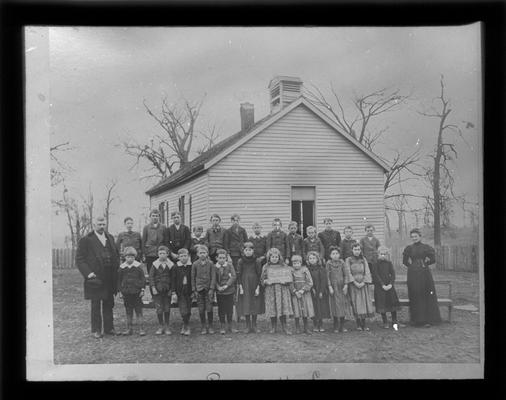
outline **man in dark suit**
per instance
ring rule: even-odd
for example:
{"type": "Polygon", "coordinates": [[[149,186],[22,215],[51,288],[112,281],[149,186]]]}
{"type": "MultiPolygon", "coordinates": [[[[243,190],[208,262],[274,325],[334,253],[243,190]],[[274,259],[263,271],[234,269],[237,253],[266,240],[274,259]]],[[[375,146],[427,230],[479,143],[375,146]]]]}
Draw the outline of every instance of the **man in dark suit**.
{"type": "Polygon", "coordinates": [[[189,227],[181,223],[181,214],[176,211],[171,214],[173,223],[169,227],[165,229],[164,242],[171,252],[170,256],[174,262],[178,262],[178,252],[181,248],[185,248],[190,251],[191,245],[191,233],[189,227]]]}
{"type": "Polygon", "coordinates": [[[86,235],[79,241],[76,256],[76,265],[84,278],[84,298],[91,301],[91,330],[94,337],[98,339],[102,337],[102,326],[105,334],[112,335],[116,334],[113,323],[113,316],[114,296],[117,292],[117,272],[119,265],[119,255],[114,243],[114,238],[106,230],[106,222],[104,217],[98,217],[95,222],[95,230],[86,235]]]}

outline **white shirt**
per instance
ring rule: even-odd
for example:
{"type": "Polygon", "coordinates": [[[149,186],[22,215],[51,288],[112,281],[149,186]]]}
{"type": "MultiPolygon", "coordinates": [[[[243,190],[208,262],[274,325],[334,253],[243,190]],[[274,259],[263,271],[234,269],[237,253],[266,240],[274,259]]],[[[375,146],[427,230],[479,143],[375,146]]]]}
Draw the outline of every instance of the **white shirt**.
{"type": "Polygon", "coordinates": [[[96,231],[94,231],[96,235],[104,247],[106,246],[106,238],[105,233],[100,234],[96,231]]]}

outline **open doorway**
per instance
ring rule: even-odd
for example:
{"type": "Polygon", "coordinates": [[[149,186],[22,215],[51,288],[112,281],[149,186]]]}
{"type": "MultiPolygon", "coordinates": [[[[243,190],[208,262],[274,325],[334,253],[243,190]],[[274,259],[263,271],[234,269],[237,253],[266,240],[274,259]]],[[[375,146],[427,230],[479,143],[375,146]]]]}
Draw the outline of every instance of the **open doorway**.
{"type": "Polygon", "coordinates": [[[307,186],[294,186],[292,189],[291,214],[292,220],[297,222],[299,227],[298,231],[305,239],[306,235],[306,227],[315,224],[315,187],[307,186]]]}

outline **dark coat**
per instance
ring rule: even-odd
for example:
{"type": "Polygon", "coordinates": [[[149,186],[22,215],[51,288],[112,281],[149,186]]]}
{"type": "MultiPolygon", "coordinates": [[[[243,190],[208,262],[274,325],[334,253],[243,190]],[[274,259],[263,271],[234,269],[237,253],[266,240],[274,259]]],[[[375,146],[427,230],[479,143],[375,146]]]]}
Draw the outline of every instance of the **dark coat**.
{"type": "Polygon", "coordinates": [[[303,240],[302,236],[296,233],[293,236],[290,232],[287,235],[288,246],[287,257],[291,260],[292,255],[300,255],[303,259],[303,240]]]}
{"type": "Polygon", "coordinates": [[[331,229],[332,230],[323,230],[322,232],[318,233],[318,237],[322,243],[324,247],[325,251],[324,255],[326,260],[330,260],[330,247],[333,246],[339,247],[341,242],[341,237],[339,232],[335,230],[331,229]]]}
{"type": "Polygon", "coordinates": [[[218,249],[224,249],[225,240],[225,236],[226,230],[220,226],[216,231],[212,228],[208,229],[205,236],[205,241],[208,245],[209,251],[209,255],[212,256],[215,254],[218,249]]]}
{"type": "Polygon", "coordinates": [[[180,225],[179,229],[176,229],[175,225],[173,224],[164,230],[164,242],[171,252],[177,254],[180,249],[183,248],[190,250],[191,246],[191,233],[189,227],[183,224],[180,225]]]}
{"type": "Polygon", "coordinates": [[[242,253],[244,243],[248,241],[248,239],[246,231],[243,227],[239,226],[236,229],[232,226],[226,230],[225,235],[225,241],[224,246],[226,250],[227,250],[231,257],[240,257],[242,253]]]}
{"type": "Polygon", "coordinates": [[[287,234],[283,231],[279,230],[274,230],[269,232],[266,239],[267,245],[267,252],[272,248],[276,248],[280,251],[283,262],[287,258],[288,252],[288,239],[287,234]]]}
{"type": "Polygon", "coordinates": [[[143,253],[145,257],[158,257],[158,247],[164,244],[164,234],[166,227],[164,224],[158,223],[156,227],[151,223],[148,223],[143,229],[142,237],[143,253]]]}
{"type": "Polygon", "coordinates": [[[346,238],[342,239],[340,246],[341,250],[341,252],[340,250],[342,260],[346,260],[349,257],[353,255],[352,248],[352,247],[355,243],[359,243],[354,239],[347,240],[346,238]]]}
{"type": "Polygon", "coordinates": [[[254,247],[254,254],[256,258],[265,257],[267,252],[267,241],[265,236],[261,236],[258,238],[255,236],[249,236],[249,241],[253,243],[254,247]]]}
{"type": "Polygon", "coordinates": [[[111,264],[109,268],[106,268],[102,255],[103,249],[103,245],[97,237],[94,231],[81,238],[78,244],[75,261],[77,267],[85,279],[84,288],[84,299],[97,300],[105,299],[117,293],[117,272],[120,262],[118,252],[115,245],[113,236],[105,231],[106,243],[111,254],[111,264]],[[97,288],[92,288],[85,284],[88,276],[92,271],[96,275],[98,279],[102,281],[102,285],[97,288]]]}
{"type": "Polygon", "coordinates": [[[118,289],[123,295],[128,294],[139,294],[141,290],[145,288],[146,282],[144,271],[142,267],[142,264],[138,262],[134,262],[133,266],[129,267],[124,263],[120,267],[118,271],[118,283],[117,285],[118,289]]]}
{"type": "Polygon", "coordinates": [[[312,240],[308,237],[304,239],[303,244],[303,258],[306,259],[309,252],[314,251],[318,253],[321,259],[323,259],[325,254],[325,250],[323,245],[320,239],[317,237],[313,240],[312,240]]]}

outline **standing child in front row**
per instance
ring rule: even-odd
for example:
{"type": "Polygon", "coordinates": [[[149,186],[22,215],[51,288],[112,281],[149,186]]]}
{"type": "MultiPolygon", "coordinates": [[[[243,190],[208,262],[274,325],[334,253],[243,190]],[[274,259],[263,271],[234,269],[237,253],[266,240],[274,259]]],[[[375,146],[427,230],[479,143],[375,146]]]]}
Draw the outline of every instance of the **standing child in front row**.
{"type": "Polygon", "coordinates": [[[310,251],[307,254],[307,260],[308,266],[313,282],[313,287],[311,291],[315,315],[313,319],[313,332],[324,332],[323,323],[323,319],[330,319],[329,299],[328,295],[329,291],[328,286],[329,286],[326,269],[323,265],[319,254],[315,251],[310,251]]]}
{"type": "Polygon", "coordinates": [[[183,321],[183,325],[180,333],[188,337],[190,334],[189,322],[191,314],[192,298],[192,286],[191,282],[192,264],[189,256],[189,252],[185,247],[178,250],[178,260],[175,267],[176,273],[175,272],[176,278],[175,287],[180,314],[183,321]]]}
{"type": "Polygon", "coordinates": [[[139,326],[139,335],[144,337],[145,333],[143,327],[142,304],[142,298],[146,284],[144,272],[141,263],[135,260],[138,252],[132,247],[125,247],[123,253],[126,261],[120,265],[118,273],[118,289],[123,297],[127,318],[127,329],[121,334],[126,335],[132,335],[133,331],[133,315],[134,309],[136,316],[139,326]]]}
{"type": "Polygon", "coordinates": [[[334,333],[339,333],[348,331],[344,327],[345,319],[352,319],[353,314],[347,293],[348,289],[348,286],[345,282],[345,263],[340,257],[340,252],[337,246],[331,246],[329,249],[329,261],[327,261],[326,266],[329,284],[330,302],[330,308],[333,319],[333,323],[334,333]]]}
{"type": "Polygon", "coordinates": [[[261,261],[254,256],[254,245],[250,242],[244,242],[243,257],[238,261],[237,280],[239,291],[238,300],[236,306],[236,311],[238,315],[244,315],[246,320],[246,328],[243,333],[257,333],[257,315],[265,313],[265,306],[260,288],[260,280],[262,268],[261,261]]]}
{"type": "Polygon", "coordinates": [[[170,313],[171,305],[171,296],[175,294],[175,268],[173,262],[168,258],[169,254],[169,249],[165,246],[159,246],[158,251],[158,259],[152,262],[152,266],[149,272],[149,284],[159,324],[159,328],[155,334],[160,335],[164,333],[170,336],[171,332],[169,326],[170,313]]]}
{"type": "Polygon", "coordinates": [[[281,319],[282,329],[285,334],[290,335],[291,333],[287,327],[287,317],[293,314],[290,287],[293,283],[292,268],[285,264],[279,249],[275,248],[271,248],[267,254],[267,261],[262,270],[261,281],[265,288],[265,302],[266,316],[271,318],[271,328],[270,333],[275,333],[277,329],[277,318],[281,319]]]}
{"type": "Polygon", "coordinates": [[[293,271],[292,305],[294,313],[296,333],[300,333],[300,319],[302,316],[303,324],[303,332],[311,336],[311,332],[308,328],[308,318],[314,318],[314,310],[311,295],[311,290],[313,283],[309,270],[304,266],[302,266],[302,257],[299,255],[293,255],[291,261],[292,261],[293,271]]]}
{"type": "Polygon", "coordinates": [[[236,273],[232,263],[227,261],[228,257],[226,250],[220,249],[216,251],[217,262],[214,270],[216,275],[215,279],[216,285],[216,294],[218,306],[218,312],[220,323],[220,333],[225,335],[225,317],[227,324],[227,330],[230,334],[232,331],[232,317],[233,313],[234,297],[236,290],[236,273]]]}
{"type": "Polygon", "coordinates": [[[348,292],[350,300],[357,323],[357,330],[362,331],[369,331],[365,324],[365,319],[370,318],[374,316],[374,308],[372,302],[372,298],[369,287],[372,282],[371,274],[369,268],[366,258],[363,256],[360,244],[357,243],[352,246],[353,255],[347,258],[345,262],[346,279],[345,282],[348,286],[348,292]]]}
{"type": "Polygon", "coordinates": [[[216,277],[214,271],[214,265],[208,256],[208,250],[206,246],[202,245],[198,245],[197,248],[198,259],[192,264],[192,291],[197,300],[201,324],[201,334],[215,334],[212,326],[213,322],[213,308],[214,292],[216,284],[216,277]],[[207,322],[206,319],[206,313],[207,315],[207,322]]]}
{"type": "Polygon", "coordinates": [[[391,312],[392,325],[395,330],[398,330],[399,326],[397,320],[397,311],[399,310],[400,306],[397,294],[394,286],[395,278],[395,271],[392,262],[388,260],[389,250],[386,246],[380,246],[378,250],[378,261],[372,267],[372,274],[374,285],[374,295],[376,312],[381,314],[383,323],[383,328],[387,329],[390,327],[387,321],[387,312],[391,312]]]}

